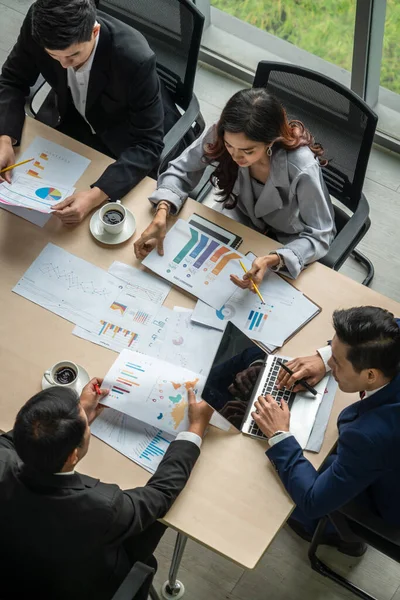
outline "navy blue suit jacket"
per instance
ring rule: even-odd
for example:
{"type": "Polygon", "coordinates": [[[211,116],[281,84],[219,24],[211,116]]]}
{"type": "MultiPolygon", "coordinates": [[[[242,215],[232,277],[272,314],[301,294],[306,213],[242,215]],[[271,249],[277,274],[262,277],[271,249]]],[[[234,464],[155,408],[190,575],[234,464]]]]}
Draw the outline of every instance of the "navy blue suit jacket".
{"type": "Polygon", "coordinates": [[[293,436],[283,440],[267,450],[267,455],[277,470],[285,487],[298,507],[310,518],[318,518],[338,509],[363,492],[367,493],[372,507],[386,522],[400,526],[400,373],[385,387],[371,396],[355,403],[343,410],[338,419],[339,438],[336,455],[328,468],[319,473],[304,456],[301,448],[293,436]]]}

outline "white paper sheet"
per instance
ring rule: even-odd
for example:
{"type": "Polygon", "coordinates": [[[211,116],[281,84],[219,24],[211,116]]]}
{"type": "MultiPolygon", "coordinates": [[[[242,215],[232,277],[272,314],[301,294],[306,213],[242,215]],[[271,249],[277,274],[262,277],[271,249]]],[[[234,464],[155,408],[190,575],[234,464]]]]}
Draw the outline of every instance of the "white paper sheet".
{"type": "Polygon", "coordinates": [[[28,175],[40,183],[40,179],[57,182],[61,186],[74,186],[91,162],[90,160],[60,145],[37,136],[30,145],[18,159],[18,163],[33,157],[33,161],[16,168],[12,171],[12,178],[19,174],[24,174],[28,175]]]}
{"type": "Polygon", "coordinates": [[[122,282],[105,271],[84,260],[79,258],[52,244],[47,245],[16,285],[12,291],[72,322],[80,321],[89,322],[96,308],[103,306],[105,301],[112,301],[117,294],[122,282]]]}
{"type": "MultiPolygon", "coordinates": [[[[39,183],[42,179],[54,182],[63,187],[74,187],[76,183],[91,162],[90,160],[57,144],[37,136],[22,155],[18,157],[18,163],[32,158],[35,159],[31,162],[16,168],[11,172],[12,181],[17,175],[27,175],[39,183]]],[[[51,215],[40,214],[35,211],[3,204],[0,204],[0,207],[12,213],[25,219],[38,226],[43,227],[49,219],[51,215]]]]}
{"type": "Polygon", "coordinates": [[[268,346],[281,346],[285,340],[306,322],[319,312],[318,307],[292,286],[276,274],[270,271],[259,286],[260,292],[266,303],[262,304],[258,296],[248,290],[243,290],[236,287],[234,293],[216,310],[201,301],[197,302],[191,320],[221,330],[225,328],[226,322],[231,321],[245,333],[254,340],[259,341],[268,346]]]}
{"type": "Polygon", "coordinates": [[[54,183],[43,180],[38,181],[34,178],[27,175],[16,174],[13,178],[11,185],[6,182],[0,184],[0,204],[15,206],[32,210],[42,213],[49,214],[53,205],[64,200],[73,193],[75,188],[62,186],[54,183]]]}
{"type": "Polygon", "coordinates": [[[189,426],[187,393],[189,388],[193,388],[199,399],[205,383],[205,378],[191,371],[139,353],[128,350],[123,350],[105,376],[102,387],[109,390],[109,394],[102,400],[103,404],[163,430],[171,434],[187,430],[189,426]]]}
{"type": "MultiPolygon", "coordinates": [[[[101,308],[91,315],[89,320],[85,315],[75,320],[83,323],[84,327],[78,325],[73,331],[74,335],[92,342],[119,353],[125,349],[134,350],[157,358],[161,351],[165,337],[167,324],[172,313],[170,309],[147,303],[142,300],[131,303],[123,315],[114,308],[120,305],[115,301],[109,302],[107,309],[101,308]]],[[[121,294],[117,297],[121,299],[121,294]]]]}
{"type": "Polygon", "coordinates": [[[191,370],[196,373],[202,374],[207,376],[211,367],[213,360],[222,336],[222,332],[193,323],[191,320],[192,311],[183,310],[175,307],[169,319],[161,349],[158,355],[159,358],[172,363],[191,370]]]}
{"type": "Polygon", "coordinates": [[[325,392],[329,378],[328,374],[317,384],[314,387],[318,393],[316,396],[306,391],[297,394],[292,406],[290,416],[290,431],[295,437],[303,450],[306,446],[313,428],[318,410],[325,392]]]}
{"type": "Polygon", "coordinates": [[[91,425],[91,433],[151,473],[155,472],[167,450],[171,441],[176,437],[135,419],[134,418],[110,408],[106,408],[102,413],[91,425]]]}
{"type": "Polygon", "coordinates": [[[142,264],[162,277],[214,307],[218,310],[234,292],[238,288],[230,280],[230,275],[234,274],[242,278],[243,271],[239,263],[241,259],[248,270],[252,264],[240,253],[208,236],[182,220],[178,220],[168,233],[164,241],[164,254],[161,258],[155,249],[145,258],[142,264]]]}
{"type": "Polygon", "coordinates": [[[130,284],[130,294],[136,298],[141,298],[155,304],[162,305],[171,289],[172,286],[162,279],[154,275],[138,269],[124,263],[118,261],[114,261],[108,271],[112,275],[121,279],[130,284]]]}
{"type": "Polygon", "coordinates": [[[112,298],[104,298],[103,304],[99,303],[93,310],[89,319],[85,316],[79,317],[74,321],[78,326],[73,332],[77,336],[98,344],[117,352],[127,349],[135,350],[153,356],[158,356],[161,344],[165,337],[166,324],[173,312],[169,309],[161,305],[171,289],[170,285],[157,277],[119,262],[114,262],[109,271],[110,276],[116,276],[120,284],[112,298]]]}

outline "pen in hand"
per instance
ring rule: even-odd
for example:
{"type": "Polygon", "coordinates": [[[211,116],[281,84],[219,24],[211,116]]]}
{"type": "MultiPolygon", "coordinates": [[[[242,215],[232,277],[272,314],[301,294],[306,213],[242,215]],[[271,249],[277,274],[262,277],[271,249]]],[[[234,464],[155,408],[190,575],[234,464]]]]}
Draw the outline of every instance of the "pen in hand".
{"type": "MultiPolygon", "coordinates": [[[[308,391],[314,395],[318,394],[317,390],[310,385],[305,379],[301,379],[296,382],[296,385],[299,384],[306,388],[308,391]]],[[[279,360],[277,361],[281,368],[282,368],[288,373],[291,375],[295,374],[294,373],[290,368],[285,365],[282,361],[279,360]]]]}
{"type": "MultiPolygon", "coordinates": [[[[262,303],[265,304],[265,302],[256,284],[251,280],[251,281],[255,291],[259,297],[262,303]]],[[[240,259],[239,261],[240,265],[245,273],[247,273],[248,272],[245,267],[242,261],[240,259]]]]}

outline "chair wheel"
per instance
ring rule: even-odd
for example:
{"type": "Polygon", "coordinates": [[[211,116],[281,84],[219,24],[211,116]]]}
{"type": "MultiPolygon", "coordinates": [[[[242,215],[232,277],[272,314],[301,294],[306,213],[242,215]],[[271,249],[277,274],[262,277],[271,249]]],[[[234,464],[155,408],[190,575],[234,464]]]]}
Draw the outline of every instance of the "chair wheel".
{"type": "Polygon", "coordinates": [[[185,588],[183,583],[178,580],[177,579],[174,587],[172,590],[167,580],[163,585],[161,592],[162,597],[166,600],[179,600],[184,596],[185,592],[185,588]]]}

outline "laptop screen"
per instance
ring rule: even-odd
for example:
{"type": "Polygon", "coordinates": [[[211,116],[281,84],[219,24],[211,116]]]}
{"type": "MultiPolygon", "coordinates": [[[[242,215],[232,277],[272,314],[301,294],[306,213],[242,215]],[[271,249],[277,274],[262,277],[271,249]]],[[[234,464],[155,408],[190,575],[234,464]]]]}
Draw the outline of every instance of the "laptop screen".
{"type": "Polygon", "coordinates": [[[268,356],[265,352],[229,321],[220,343],[202,394],[203,399],[234,426],[240,430],[245,418],[248,404],[252,399],[253,392],[268,356]]]}

